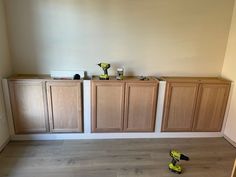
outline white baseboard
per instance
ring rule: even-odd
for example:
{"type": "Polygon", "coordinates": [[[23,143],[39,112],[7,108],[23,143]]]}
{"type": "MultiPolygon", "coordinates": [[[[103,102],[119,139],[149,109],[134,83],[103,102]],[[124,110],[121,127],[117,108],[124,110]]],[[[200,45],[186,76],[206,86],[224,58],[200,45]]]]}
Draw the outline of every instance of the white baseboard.
{"type": "Polygon", "coordinates": [[[9,142],[10,140],[10,136],[0,147],[0,153],[2,151],[9,142]]]}
{"type": "Polygon", "coordinates": [[[37,134],[17,135],[13,135],[11,136],[11,140],[70,140],[89,139],[127,139],[134,138],[132,139],[143,138],[206,138],[219,137],[223,137],[223,134],[219,132],[209,133],[204,132],[202,133],[87,133],[75,134],[69,133],[71,134],[37,134]]]}
{"type": "Polygon", "coordinates": [[[236,147],[236,142],[235,142],[225,135],[224,134],[224,138],[231,144],[235,147],[236,147]]]}

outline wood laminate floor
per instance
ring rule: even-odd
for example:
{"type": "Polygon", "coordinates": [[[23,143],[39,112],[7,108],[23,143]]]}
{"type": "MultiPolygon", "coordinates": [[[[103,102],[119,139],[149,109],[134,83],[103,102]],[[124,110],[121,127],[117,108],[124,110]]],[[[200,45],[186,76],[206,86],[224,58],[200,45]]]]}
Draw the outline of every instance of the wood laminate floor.
{"type": "Polygon", "coordinates": [[[173,148],[183,152],[190,157],[190,161],[181,163],[184,169],[184,173],[179,176],[186,177],[230,177],[236,155],[236,149],[230,145],[227,141],[222,138],[208,138],[206,139],[141,139],[119,140],[92,140],[58,141],[32,141],[10,142],[4,150],[0,154],[0,176],[21,177],[171,177],[180,175],[170,173],[167,166],[171,159],[169,156],[169,150],[173,148]]]}

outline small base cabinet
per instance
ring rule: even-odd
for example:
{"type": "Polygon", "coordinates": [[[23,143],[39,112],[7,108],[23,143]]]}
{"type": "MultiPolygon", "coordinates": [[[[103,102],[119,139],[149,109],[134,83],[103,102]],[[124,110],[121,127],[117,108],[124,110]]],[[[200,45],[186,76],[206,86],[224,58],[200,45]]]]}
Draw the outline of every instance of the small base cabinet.
{"type": "Polygon", "coordinates": [[[53,132],[82,132],[82,82],[80,81],[51,81],[46,83],[48,105],[49,115],[50,131],[53,132]]]}
{"type": "Polygon", "coordinates": [[[46,98],[45,85],[43,81],[33,80],[18,80],[13,81],[8,81],[9,86],[10,100],[12,108],[13,119],[15,131],[16,134],[31,133],[44,133],[48,132],[48,120],[46,102],[46,98]]]}
{"type": "Polygon", "coordinates": [[[150,132],[154,131],[155,124],[156,110],[157,96],[158,80],[153,78],[148,81],[141,81],[134,77],[130,77],[130,78],[120,81],[113,79],[105,81],[103,80],[93,79],[91,84],[92,106],[92,132],[150,132]]]}
{"type": "Polygon", "coordinates": [[[15,134],[42,133],[77,133],[83,131],[83,107],[82,100],[83,102],[82,91],[82,80],[55,80],[51,79],[49,75],[18,75],[8,78],[8,84],[9,88],[10,100],[12,111],[15,134]]]}
{"type": "Polygon", "coordinates": [[[164,109],[163,115],[162,130],[164,132],[192,132],[190,131],[199,132],[217,132],[221,131],[222,126],[230,89],[230,81],[220,78],[192,78],[170,77],[162,78],[167,81],[164,109]]]}

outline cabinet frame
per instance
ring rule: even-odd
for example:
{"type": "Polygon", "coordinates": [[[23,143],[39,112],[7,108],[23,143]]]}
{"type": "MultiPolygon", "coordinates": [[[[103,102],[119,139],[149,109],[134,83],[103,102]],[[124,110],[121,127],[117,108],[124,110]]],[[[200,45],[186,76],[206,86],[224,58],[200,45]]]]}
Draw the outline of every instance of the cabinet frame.
{"type": "MultiPolygon", "coordinates": [[[[231,81],[219,77],[162,77],[163,80],[166,81],[166,88],[164,106],[162,121],[162,126],[161,131],[164,132],[180,132],[178,131],[185,132],[217,132],[221,131],[223,125],[225,112],[226,112],[226,108],[228,103],[229,94],[231,83],[231,81]],[[198,87],[195,100],[194,101],[195,106],[192,108],[194,112],[193,111],[192,124],[192,128],[188,130],[184,131],[177,128],[168,129],[166,128],[168,123],[169,116],[168,114],[170,107],[171,100],[170,96],[172,92],[171,88],[171,84],[176,84],[174,83],[183,84],[188,84],[190,83],[198,85],[198,87]],[[210,109],[214,109],[212,113],[216,114],[216,118],[213,117],[211,120],[214,120],[214,124],[210,124],[215,128],[208,128],[210,129],[204,128],[196,128],[197,123],[199,118],[200,105],[203,98],[200,98],[202,97],[203,89],[203,85],[209,85],[209,87],[213,87],[219,88],[221,87],[225,89],[224,92],[225,92],[223,98],[222,97],[222,90],[218,92],[219,91],[214,91],[211,95],[207,95],[210,93],[204,93],[207,94],[203,99],[207,99],[208,96],[211,101],[215,93],[217,97],[218,101],[217,100],[212,103],[215,103],[218,107],[218,109],[214,108],[208,108],[210,109]],[[219,108],[221,109],[221,113],[214,111],[215,110],[219,110],[219,108]],[[219,97],[217,95],[220,94],[219,97]],[[214,127],[219,126],[216,128],[214,127]]],[[[204,111],[203,107],[201,112],[204,111]]],[[[207,107],[206,110],[208,110],[208,109],[207,107]]],[[[203,117],[202,120],[204,120],[203,117]]]]}

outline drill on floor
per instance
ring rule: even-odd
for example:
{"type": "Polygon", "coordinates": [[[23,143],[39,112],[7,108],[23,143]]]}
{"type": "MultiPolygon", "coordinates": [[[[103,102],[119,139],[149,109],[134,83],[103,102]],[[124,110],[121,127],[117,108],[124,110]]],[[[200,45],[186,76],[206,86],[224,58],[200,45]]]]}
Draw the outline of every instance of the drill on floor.
{"type": "Polygon", "coordinates": [[[171,158],[172,156],[172,160],[170,164],[169,162],[169,169],[170,171],[175,173],[180,174],[182,173],[182,167],[179,165],[177,165],[177,162],[181,160],[185,160],[188,161],[189,159],[190,158],[186,156],[175,150],[171,150],[170,153],[171,158]]]}

